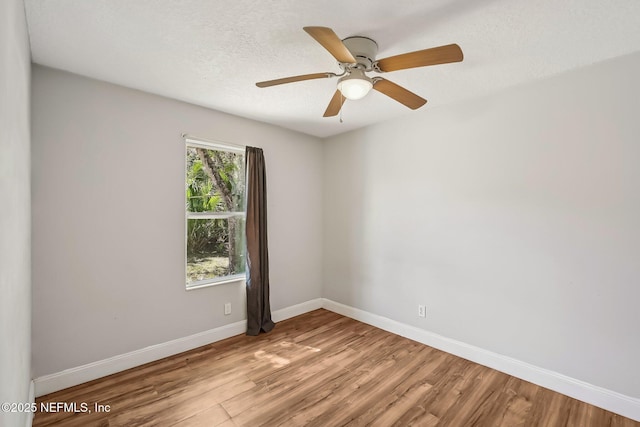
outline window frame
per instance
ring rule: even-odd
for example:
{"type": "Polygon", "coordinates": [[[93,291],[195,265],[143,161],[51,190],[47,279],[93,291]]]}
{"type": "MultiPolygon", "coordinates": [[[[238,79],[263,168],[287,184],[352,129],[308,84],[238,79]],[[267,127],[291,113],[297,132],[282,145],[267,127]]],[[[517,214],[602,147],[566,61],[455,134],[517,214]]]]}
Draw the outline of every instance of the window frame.
{"type": "MultiPolygon", "coordinates": [[[[184,274],[186,291],[237,282],[246,280],[246,272],[242,273],[187,283],[188,245],[188,219],[223,219],[231,217],[240,217],[246,220],[246,185],[245,188],[245,211],[241,212],[189,212],[185,205],[184,236],[184,274]]],[[[218,141],[208,140],[191,136],[183,133],[184,145],[184,164],[183,179],[186,187],[187,181],[187,151],[189,147],[204,148],[202,149],[222,151],[246,155],[246,147],[234,144],[218,141]]]]}

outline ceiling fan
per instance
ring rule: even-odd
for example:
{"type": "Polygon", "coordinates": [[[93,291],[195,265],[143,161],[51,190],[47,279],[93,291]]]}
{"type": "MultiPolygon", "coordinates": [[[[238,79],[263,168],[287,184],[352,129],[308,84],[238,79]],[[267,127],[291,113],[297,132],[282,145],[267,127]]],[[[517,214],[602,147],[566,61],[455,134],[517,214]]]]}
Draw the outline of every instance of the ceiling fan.
{"type": "Polygon", "coordinates": [[[335,57],[342,71],[340,74],[329,72],[300,75],[255,83],[258,87],[263,88],[288,83],[314,79],[339,77],[337,88],[323,116],[328,117],[338,115],[346,99],[355,100],[363,98],[372,88],[382,93],[412,109],[418,109],[428,101],[400,86],[388,80],[378,76],[372,77],[366,76],[367,72],[382,73],[418,67],[463,61],[463,54],[458,44],[453,44],[416,51],[376,60],[378,46],[376,42],[369,38],[360,36],[348,37],[342,41],[331,28],[314,26],[302,28],[335,57]]]}

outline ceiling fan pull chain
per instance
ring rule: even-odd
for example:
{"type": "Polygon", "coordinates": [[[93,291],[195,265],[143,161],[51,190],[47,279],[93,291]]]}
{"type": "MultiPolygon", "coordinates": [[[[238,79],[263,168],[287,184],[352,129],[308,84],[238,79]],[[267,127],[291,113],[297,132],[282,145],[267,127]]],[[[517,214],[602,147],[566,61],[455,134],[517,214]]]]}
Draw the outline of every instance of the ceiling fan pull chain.
{"type": "Polygon", "coordinates": [[[344,100],[344,96],[341,92],[342,103],[340,109],[339,123],[343,123],[342,112],[345,99],[344,100]]]}

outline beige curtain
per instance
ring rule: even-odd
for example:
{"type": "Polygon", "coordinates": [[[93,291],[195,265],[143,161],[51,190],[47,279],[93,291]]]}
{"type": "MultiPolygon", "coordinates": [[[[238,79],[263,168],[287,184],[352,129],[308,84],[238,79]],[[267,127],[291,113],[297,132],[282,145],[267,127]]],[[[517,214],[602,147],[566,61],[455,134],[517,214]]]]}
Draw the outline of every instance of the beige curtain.
{"type": "Polygon", "coordinates": [[[246,284],[247,304],[247,335],[258,335],[260,331],[269,332],[275,325],[271,318],[269,295],[269,273],[267,235],[267,209],[266,176],[264,157],[262,149],[253,147],[246,147],[245,159],[247,178],[247,214],[246,218],[247,278],[246,284]]]}

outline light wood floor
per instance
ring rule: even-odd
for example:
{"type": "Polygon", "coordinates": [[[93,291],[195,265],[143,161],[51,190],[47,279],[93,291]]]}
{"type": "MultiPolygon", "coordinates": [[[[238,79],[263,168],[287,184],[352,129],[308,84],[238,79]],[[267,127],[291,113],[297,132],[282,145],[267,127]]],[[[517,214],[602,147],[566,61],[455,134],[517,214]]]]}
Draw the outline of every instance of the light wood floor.
{"type": "Polygon", "coordinates": [[[485,426],[640,426],[636,422],[496,371],[325,310],[318,310],[279,323],[271,333],[254,337],[238,336],[191,351],[39,398],[36,402],[55,402],[86,403],[92,411],[95,403],[111,406],[109,413],[36,413],[33,426],[86,426],[316,426],[485,426]]]}

